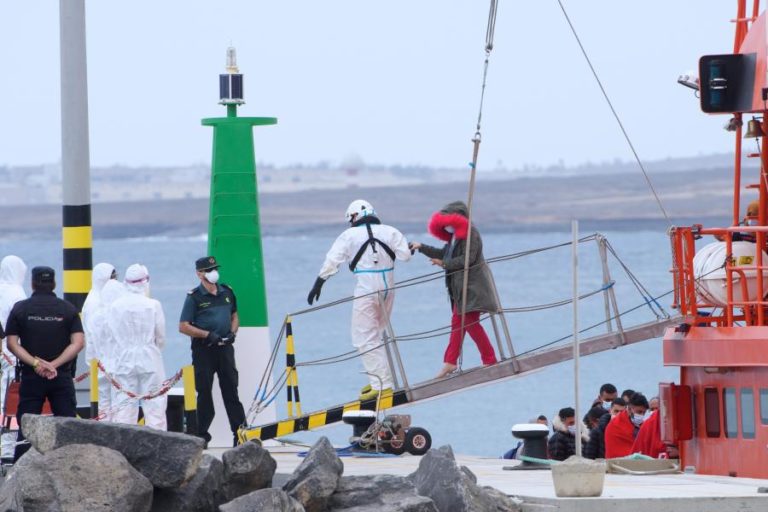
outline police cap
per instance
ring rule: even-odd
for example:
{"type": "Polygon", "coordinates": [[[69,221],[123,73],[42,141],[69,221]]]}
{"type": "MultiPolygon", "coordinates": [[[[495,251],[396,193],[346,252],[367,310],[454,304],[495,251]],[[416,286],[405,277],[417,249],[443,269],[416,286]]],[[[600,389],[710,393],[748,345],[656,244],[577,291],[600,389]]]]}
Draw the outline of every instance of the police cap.
{"type": "Polygon", "coordinates": [[[41,284],[46,283],[55,283],[55,271],[51,268],[47,266],[36,266],[31,270],[31,274],[32,282],[41,284]]]}
{"type": "Polygon", "coordinates": [[[206,271],[214,269],[220,267],[214,256],[206,256],[196,260],[195,265],[197,271],[206,271]]]}

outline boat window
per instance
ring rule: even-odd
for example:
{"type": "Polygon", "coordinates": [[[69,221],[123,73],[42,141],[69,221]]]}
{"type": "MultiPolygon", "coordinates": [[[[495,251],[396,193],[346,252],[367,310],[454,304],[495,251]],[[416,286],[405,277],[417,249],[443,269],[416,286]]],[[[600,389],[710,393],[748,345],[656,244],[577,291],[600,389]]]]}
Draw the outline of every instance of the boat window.
{"type": "Polygon", "coordinates": [[[738,436],[738,424],[737,413],[736,392],[736,388],[725,388],[723,391],[723,402],[725,415],[724,419],[725,421],[724,427],[727,438],[734,438],[738,436]]]}
{"type": "Polygon", "coordinates": [[[706,388],[704,396],[704,402],[706,431],[707,437],[720,437],[721,432],[720,423],[720,418],[719,395],[718,390],[714,388],[706,388]]]}
{"type": "Polygon", "coordinates": [[[761,388],[760,391],[760,403],[761,419],[761,423],[765,425],[768,424],[768,388],[761,388]]]}
{"type": "Polygon", "coordinates": [[[741,388],[740,396],[741,400],[741,414],[742,436],[746,439],[755,439],[755,419],[754,396],[753,390],[750,388],[741,388]]]}

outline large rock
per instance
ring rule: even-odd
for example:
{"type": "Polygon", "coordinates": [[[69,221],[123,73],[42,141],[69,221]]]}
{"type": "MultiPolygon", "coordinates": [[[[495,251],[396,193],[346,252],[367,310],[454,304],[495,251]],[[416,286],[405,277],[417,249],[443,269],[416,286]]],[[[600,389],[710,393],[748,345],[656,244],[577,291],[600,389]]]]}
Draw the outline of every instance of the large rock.
{"type": "MultiPolygon", "coordinates": [[[[9,475],[0,488],[0,512],[14,512],[23,511],[24,491],[21,487],[21,480],[17,477],[13,477],[13,473],[24,471],[24,468],[33,465],[44,456],[34,448],[30,448],[13,466],[9,475]]],[[[30,484],[27,492],[34,492],[38,490],[33,478],[24,481],[30,484]]],[[[38,501],[45,502],[45,496],[40,496],[38,501]]]]}
{"type": "Polygon", "coordinates": [[[72,444],[92,444],[114,449],[123,454],[130,464],[146,477],[155,487],[164,488],[177,487],[192,478],[201,462],[204,441],[200,438],[178,433],[166,432],[136,425],[127,425],[69,418],[27,414],[22,417],[22,425],[25,435],[36,449],[43,453],[72,444]]]}
{"type": "Polygon", "coordinates": [[[31,451],[19,460],[0,491],[0,511],[27,512],[46,511],[69,512],[82,511],[149,512],[152,501],[152,486],[148,479],[135,470],[120,453],[105,447],[73,444],[51,451],[43,456],[31,451]]]}
{"type": "Polygon", "coordinates": [[[258,490],[270,487],[277,466],[276,462],[266,450],[256,443],[247,442],[223,453],[222,458],[224,469],[222,489],[225,501],[230,501],[240,496],[258,490]]]}
{"type": "Polygon", "coordinates": [[[330,502],[330,510],[334,511],[355,512],[376,512],[384,510],[391,512],[439,512],[433,500],[427,497],[418,495],[414,486],[409,480],[403,477],[388,475],[377,475],[375,476],[352,476],[342,477],[336,491],[332,496],[330,502]]]}
{"type": "Polygon", "coordinates": [[[152,512],[215,512],[224,500],[221,490],[223,479],[223,463],[212,455],[204,454],[197,472],[192,479],[178,488],[170,489],[164,489],[156,488],[152,505],[152,512]]]}
{"type": "Polygon", "coordinates": [[[289,496],[286,492],[279,489],[270,488],[255,491],[237,498],[230,502],[219,507],[220,512],[252,512],[256,511],[263,512],[304,512],[304,509],[300,503],[289,496]]]}
{"type": "Polygon", "coordinates": [[[450,446],[443,446],[437,450],[433,449],[423,456],[416,472],[407,477],[415,486],[417,491],[420,495],[430,497],[434,502],[440,512],[516,512],[520,510],[520,505],[499,492],[495,491],[490,492],[485,488],[478,486],[475,475],[466,467],[459,467],[456,463],[454,455],[450,446]]]}
{"type": "Polygon", "coordinates": [[[334,448],[326,437],[321,437],[309,451],[304,459],[294,472],[291,478],[283,487],[286,492],[301,503],[307,512],[322,512],[328,509],[328,501],[336,489],[344,467],[334,448]]]}

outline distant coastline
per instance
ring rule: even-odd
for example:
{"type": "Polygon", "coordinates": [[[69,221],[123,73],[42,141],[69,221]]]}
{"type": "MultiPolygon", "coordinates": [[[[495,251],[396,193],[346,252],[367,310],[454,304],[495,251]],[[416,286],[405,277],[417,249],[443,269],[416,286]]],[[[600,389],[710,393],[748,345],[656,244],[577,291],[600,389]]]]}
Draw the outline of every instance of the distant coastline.
{"type": "MultiPolygon", "coordinates": [[[[572,218],[579,218],[583,230],[665,230],[668,225],[640,173],[619,172],[578,176],[530,177],[502,180],[478,180],[473,213],[475,222],[487,232],[567,231],[572,218]]],[[[343,212],[350,200],[364,198],[372,202],[383,220],[409,232],[424,231],[427,217],[436,209],[451,200],[467,198],[467,183],[451,182],[442,184],[314,190],[260,194],[261,222],[264,235],[335,233],[344,225],[343,212]]],[[[187,199],[99,202],[93,205],[94,237],[99,238],[116,238],[158,236],[194,236],[208,231],[208,198],[187,199]]],[[[731,170],[719,167],[701,170],[655,172],[651,178],[674,224],[686,225],[694,222],[712,226],[728,224],[731,214],[731,170]]],[[[60,236],[61,207],[56,204],[0,206],[0,215],[15,222],[6,224],[1,236],[5,238],[52,238],[60,236]]],[[[750,201],[757,192],[747,191],[742,197],[750,201]]]]}

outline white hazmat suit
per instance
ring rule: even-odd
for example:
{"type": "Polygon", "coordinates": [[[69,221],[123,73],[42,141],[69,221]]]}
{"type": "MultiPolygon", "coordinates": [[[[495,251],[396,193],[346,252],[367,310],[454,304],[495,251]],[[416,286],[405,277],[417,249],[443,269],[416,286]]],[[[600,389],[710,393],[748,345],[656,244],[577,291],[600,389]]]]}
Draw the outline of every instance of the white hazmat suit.
{"type": "MultiPolygon", "coordinates": [[[[127,293],[124,284],[111,278],[100,291],[100,302],[97,308],[92,308],[88,314],[86,322],[84,317],[84,329],[86,333],[86,347],[90,349],[88,361],[92,358],[98,359],[109,373],[113,373],[115,359],[117,350],[115,338],[109,325],[110,307],[118,298],[127,293]]],[[[99,413],[106,413],[104,420],[113,422],[112,399],[115,394],[112,384],[104,373],[100,371],[98,378],[98,397],[99,413]]]]}
{"type": "MultiPolygon", "coordinates": [[[[351,326],[351,337],[353,345],[360,354],[372,389],[379,390],[393,387],[393,382],[382,337],[388,325],[394,299],[394,261],[380,244],[376,244],[376,253],[368,246],[358,262],[354,271],[356,277],[351,326]]],[[[340,266],[353,260],[361,247],[368,241],[369,235],[365,224],[361,223],[342,232],[333,244],[327,255],[318,276],[324,280],[338,272],[340,266]]],[[[396,259],[406,261],[412,257],[405,237],[394,227],[378,223],[369,223],[374,237],[388,246],[394,253],[396,259]]]]}
{"type": "MultiPolygon", "coordinates": [[[[102,290],[115,272],[115,267],[108,263],[100,263],[93,267],[92,278],[92,287],[87,296],[82,308],[81,317],[85,335],[85,352],[86,364],[90,365],[91,359],[98,359],[111,371],[106,365],[102,355],[104,351],[103,344],[107,340],[103,340],[101,335],[97,333],[94,324],[95,313],[102,308],[102,290]]],[[[110,400],[109,382],[103,374],[99,373],[98,381],[99,391],[99,410],[103,411],[109,406],[110,400]]]]}
{"type": "MultiPolygon", "coordinates": [[[[125,272],[125,286],[127,293],[115,300],[109,308],[109,327],[114,337],[116,349],[115,356],[112,360],[113,368],[112,373],[123,389],[117,390],[113,399],[114,414],[113,420],[120,423],[135,424],[138,418],[138,403],[133,400],[124,391],[131,391],[141,396],[158,389],[165,379],[164,365],[161,351],[165,341],[165,319],[161,304],[157,301],[146,296],[149,289],[149,275],[145,266],[133,264],[125,272]],[[132,401],[129,406],[123,405],[127,399],[132,401]]],[[[141,401],[146,426],[162,430],[167,430],[166,412],[167,398],[165,394],[152,399],[141,401]]]]}
{"type": "MultiPolygon", "coordinates": [[[[14,304],[19,301],[26,299],[26,294],[23,288],[23,284],[27,268],[22,259],[14,255],[9,255],[0,260],[0,318],[3,328],[7,327],[8,316],[14,304]]],[[[2,357],[0,364],[2,371],[0,378],[0,406],[5,414],[5,399],[8,386],[14,377],[16,359],[7,348],[5,338],[2,342],[2,357]]],[[[16,433],[3,434],[1,444],[1,458],[13,458],[16,438],[16,433]]]]}

